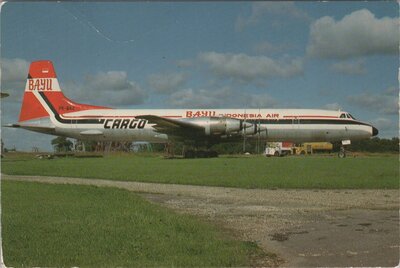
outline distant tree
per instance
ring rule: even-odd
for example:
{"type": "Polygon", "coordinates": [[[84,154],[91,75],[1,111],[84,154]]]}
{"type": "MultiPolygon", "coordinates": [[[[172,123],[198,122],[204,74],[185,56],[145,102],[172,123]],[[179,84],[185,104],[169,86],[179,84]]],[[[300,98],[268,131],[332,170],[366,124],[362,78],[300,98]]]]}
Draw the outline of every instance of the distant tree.
{"type": "MultiPolygon", "coordinates": [[[[242,154],[243,152],[243,141],[238,141],[236,142],[225,142],[213,145],[211,149],[216,151],[220,154],[242,154]]],[[[253,154],[262,153],[265,149],[265,142],[260,141],[260,142],[257,147],[257,140],[251,139],[247,139],[245,145],[245,152],[248,152],[253,154]]]]}
{"type": "MultiPolygon", "coordinates": [[[[358,152],[399,152],[399,137],[394,137],[389,139],[374,137],[374,138],[357,141],[352,141],[350,146],[347,146],[347,150],[358,152]]],[[[243,154],[243,141],[238,141],[236,142],[224,142],[213,145],[210,149],[216,151],[220,154],[243,154]]],[[[246,152],[255,153],[262,153],[265,149],[265,142],[261,141],[257,144],[257,139],[246,139],[246,152]]],[[[165,144],[152,144],[153,150],[155,152],[163,152],[165,149],[165,144]]],[[[177,142],[175,145],[175,153],[178,154],[182,151],[182,143],[177,142]]],[[[341,146],[341,142],[333,142],[333,151],[338,152],[341,146]]]]}
{"type": "Polygon", "coordinates": [[[91,152],[96,151],[96,148],[98,143],[97,141],[87,140],[81,140],[77,139],[75,142],[75,149],[76,151],[80,151],[91,152]]]}
{"type": "Polygon", "coordinates": [[[57,137],[51,141],[52,146],[53,146],[55,151],[58,152],[67,152],[71,151],[71,149],[73,144],[71,141],[64,137],[57,137]]]}
{"type": "MultiPolygon", "coordinates": [[[[347,148],[347,149],[351,151],[364,152],[391,152],[395,153],[395,152],[399,153],[399,139],[398,137],[394,137],[390,139],[381,138],[377,137],[372,137],[374,138],[356,141],[352,141],[351,145],[347,148]]],[[[334,143],[334,151],[338,151],[340,147],[341,142],[336,142],[338,143],[334,143]]]]}
{"type": "MultiPolygon", "coordinates": [[[[243,154],[243,141],[237,141],[235,142],[223,142],[212,145],[210,149],[219,153],[220,154],[243,154]]],[[[252,154],[261,153],[265,150],[265,143],[261,140],[257,145],[257,140],[251,139],[247,139],[245,151],[252,154]]],[[[166,144],[156,143],[151,144],[153,152],[166,152],[166,144]]],[[[183,142],[176,142],[174,145],[174,152],[178,155],[182,153],[183,149],[183,142]]],[[[192,149],[192,147],[186,145],[185,148],[188,149],[192,149]]],[[[204,147],[199,148],[203,150],[206,148],[204,147]]]]}
{"type": "MultiPolygon", "coordinates": [[[[243,144],[238,142],[224,142],[226,143],[222,143],[216,144],[212,146],[212,150],[214,150],[220,154],[237,154],[242,152],[243,150],[243,144]]],[[[246,149],[248,148],[248,144],[247,143],[246,149]]]]}
{"type": "Polygon", "coordinates": [[[96,147],[98,146],[98,142],[96,141],[84,141],[85,147],[86,147],[86,151],[92,152],[96,151],[96,147]]]}
{"type": "Polygon", "coordinates": [[[165,144],[163,143],[153,143],[151,145],[154,153],[155,152],[164,152],[165,148],[165,144]]]}

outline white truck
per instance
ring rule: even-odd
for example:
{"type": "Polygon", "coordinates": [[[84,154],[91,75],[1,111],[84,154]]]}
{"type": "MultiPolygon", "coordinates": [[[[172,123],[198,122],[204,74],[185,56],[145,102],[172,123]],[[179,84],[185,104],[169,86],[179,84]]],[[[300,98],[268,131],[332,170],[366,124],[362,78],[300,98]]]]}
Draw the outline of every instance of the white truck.
{"type": "Polygon", "coordinates": [[[292,151],[293,143],[287,142],[270,142],[266,144],[266,148],[264,153],[266,157],[275,156],[284,156],[290,154],[292,154],[292,151]]]}

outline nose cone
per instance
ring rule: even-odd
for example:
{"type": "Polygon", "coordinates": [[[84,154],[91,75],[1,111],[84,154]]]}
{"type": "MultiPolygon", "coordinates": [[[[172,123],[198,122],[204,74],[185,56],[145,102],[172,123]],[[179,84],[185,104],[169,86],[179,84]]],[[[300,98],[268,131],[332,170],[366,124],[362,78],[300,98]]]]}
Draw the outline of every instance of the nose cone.
{"type": "Polygon", "coordinates": [[[373,127],[372,128],[372,136],[377,136],[379,132],[377,128],[373,127]]]}

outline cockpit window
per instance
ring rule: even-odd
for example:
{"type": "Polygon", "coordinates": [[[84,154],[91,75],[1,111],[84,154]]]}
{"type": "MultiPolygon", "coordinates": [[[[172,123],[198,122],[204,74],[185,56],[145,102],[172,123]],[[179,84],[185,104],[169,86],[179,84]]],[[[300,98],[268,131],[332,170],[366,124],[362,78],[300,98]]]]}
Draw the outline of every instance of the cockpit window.
{"type": "Polygon", "coordinates": [[[351,118],[349,114],[346,114],[347,118],[351,119],[349,118],[351,118]]]}
{"type": "Polygon", "coordinates": [[[355,116],[354,118],[350,113],[349,115],[352,119],[356,120],[355,116]]]}
{"type": "Polygon", "coordinates": [[[346,116],[343,112],[340,116],[340,118],[346,118],[346,116]]]}

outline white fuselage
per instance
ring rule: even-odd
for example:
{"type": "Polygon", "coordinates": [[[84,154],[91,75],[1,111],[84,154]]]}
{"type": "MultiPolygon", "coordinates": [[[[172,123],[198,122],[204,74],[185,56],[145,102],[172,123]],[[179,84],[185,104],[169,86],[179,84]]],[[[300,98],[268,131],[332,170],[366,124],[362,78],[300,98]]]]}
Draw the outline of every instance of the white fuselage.
{"type": "Polygon", "coordinates": [[[101,109],[67,113],[62,115],[62,120],[52,117],[38,120],[45,125],[54,125],[56,131],[50,134],[61,135],[78,139],[86,139],[102,141],[135,141],[164,142],[168,141],[168,136],[155,130],[150,123],[143,119],[135,119],[136,116],[145,115],[151,115],[178,120],[189,120],[193,118],[224,117],[240,119],[258,126],[258,131],[253,133],[251,129],[243,129],[241,134],[251,138],[260,138],[267,141],[289,141],[296,142],[319,141],[335,141],[364,139],[373,136],[373,127],[369,124],[358,121],[349,116],[347,112],[339,111],[304,109],[206,109],[199,110],[194,109],[101,109]]]}
{"type": "Polygon", "coordinates": [[[225,141],[238,140],[245,137],[262,139],[266,141],[288,141],[295,142],[318,141],[339,141],[364,139],[378,134],[378,130],[369,124],[356,120],[346,112],[323,110],[299,109],[152,109],[113,109],[106,107],[76,103],[63,95],[52,62],[48,60],[39,60],[31,63],[26,84],[18,123],[10,126],[23,128],[33,131],[83,140],[112,141],[133,141],[166,142],[170,140],[180,141],[197,144],[204,142],[208,145],[225,141]]]}

